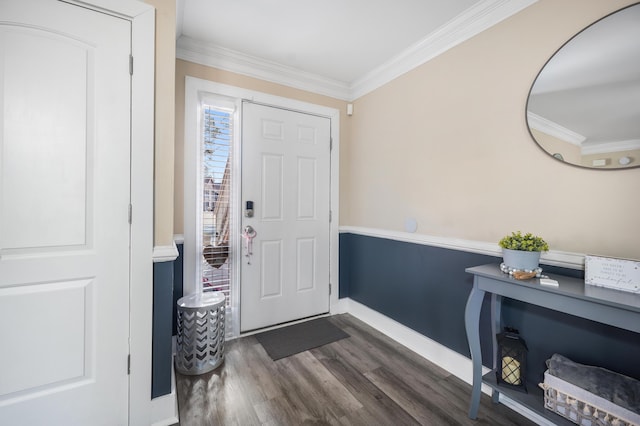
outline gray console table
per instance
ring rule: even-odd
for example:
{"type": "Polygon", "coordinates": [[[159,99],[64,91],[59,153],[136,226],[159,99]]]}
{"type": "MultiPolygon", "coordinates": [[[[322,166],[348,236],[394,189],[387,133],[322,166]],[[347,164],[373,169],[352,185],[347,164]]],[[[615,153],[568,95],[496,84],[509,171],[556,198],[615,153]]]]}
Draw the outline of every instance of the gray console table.
{"type": "Polygon", "coordinates": [[[540,285],[539,279],[519,280],[501,272],[498,264],[490,264],[465,269],[474,276],[473,287],[468,299],[465,312],[465,325],[473,366],[473,387],[469,415],[471,419],[476,419],[480,400],[482,383],[489,385],[493,389],[492,398],[497,404],[500,392],[554,423],[571,425],[574,424],[544,408],[543,394],[536,384],[527,384],[528,394],[497,386],[494,370],[483,377],[479,327],[480,312],[485,293],[491,294],[491,322],[493,338],[493,369],[497,367],[495,334],[502,330],[501,319],[501,307],[502,297],[506,297],[610,325],[635,332],[640,334],[640,294],[626,292],[588,285],[581,279],[549,274],[549,278],[559,281],[559,287],[540,285]]]}

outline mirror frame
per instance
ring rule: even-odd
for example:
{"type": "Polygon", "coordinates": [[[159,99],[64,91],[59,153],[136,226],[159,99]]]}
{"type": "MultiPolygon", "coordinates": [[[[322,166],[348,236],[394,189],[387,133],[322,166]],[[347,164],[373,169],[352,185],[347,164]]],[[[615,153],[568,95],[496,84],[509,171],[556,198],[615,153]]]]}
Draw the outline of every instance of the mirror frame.
{"type": "Polygon", "coordinates": [[[564,48],[580,35],[590,28],[611,16],[633,7],[640,7],[640,2],[636,2],[614,11],[594,21],[583,28],[568,39],[546,60],[544,64],[538,72],[531,85],[528,93],[525,105],[525,121],[527,129],[532,140],[544,153],[556,160],[567,165],[589,170],[604,170],[611,171],[630,170],[640,168],[640,158],[633,158],[636,164],[631,166],[613,167],[588,166],[566,161],[561,153],[553,153],[544,148],[540,142],[536,138],[533,133],[529,118],[529,105],[533,90],[540,76],[545,70],[549,64],[556,56],[564,48]]]}

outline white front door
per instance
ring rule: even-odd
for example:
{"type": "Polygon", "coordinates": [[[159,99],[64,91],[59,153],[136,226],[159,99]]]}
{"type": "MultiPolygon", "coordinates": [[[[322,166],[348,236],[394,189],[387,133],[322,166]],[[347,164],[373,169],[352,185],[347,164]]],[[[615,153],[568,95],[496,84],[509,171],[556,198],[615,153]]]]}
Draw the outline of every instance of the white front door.
{"type": "Polygon", "coordinates": [[[0,425],[123,425],[128,423],[129,257],[130,147],[130,21],[59,1],[37,0],[1,0],[0,11],[0,425]]]}
{"type": "Polygon", "coordinates": [[[241,259],[241,330],[246,331],[329,312],[329,291],[330,261],[329,257],[330,223],[330,118],[322,117],[244,101],[242,113],[242,204],[243,210],[242,231],[249,225],[255,232],[254,238],[243,238],[245,243],[241,259]],[[246,217],[247,202],[253,202],[253,217],[246,217]],[[247,257],[247,244],[253,253],[247,257]]]}

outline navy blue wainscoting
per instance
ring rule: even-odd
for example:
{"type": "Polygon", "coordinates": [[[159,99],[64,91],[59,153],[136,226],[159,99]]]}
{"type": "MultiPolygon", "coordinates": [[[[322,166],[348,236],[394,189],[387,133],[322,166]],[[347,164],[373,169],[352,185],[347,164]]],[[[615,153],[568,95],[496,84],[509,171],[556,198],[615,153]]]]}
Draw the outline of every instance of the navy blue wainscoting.
{"type": "MultiPolygon", "coordinates": [[[[381,313],[463,355],[470,357],[464,324],[464,309],[474,278],[465,272],[465,268],[488,263],[500,263],[501,259],[497,257],[355,234],[343,233],[340,237],[340,298],[348,297],[381,313]]],[[[519,329],[529,348],[527,379],[535,383],[543,381],[545,361],[556,351],[583,364],[596,365],[640,379],[640,336],[634,333],[543,308],[504,298],[503,305],[503,324],[519,329]]],[[[490,366],[492,359],[490,319],[489,315],[490,299],[488,295],[484,302],[480,322],[483,364],[490,366]]],[[[582,277],[582,271],[543,265],[545,272],[582,277]]]]}
{"type": "Polygon", "coordinates": [[[171,375],[173,358],[172,347],[172,310],[173,296],[174,262],[159,262],[154,264],[153,273],[153,314],[152,337],[152,398],[162,396],[171,393],[171,375]]]}

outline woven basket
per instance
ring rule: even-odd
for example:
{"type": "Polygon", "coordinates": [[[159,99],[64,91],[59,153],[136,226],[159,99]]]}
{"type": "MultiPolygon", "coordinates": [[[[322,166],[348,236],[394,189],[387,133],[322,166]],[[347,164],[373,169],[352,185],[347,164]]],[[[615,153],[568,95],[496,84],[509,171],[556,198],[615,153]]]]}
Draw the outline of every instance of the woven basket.
{"type": "Polygon", "coordinates": [[[589,392],[581,388],[552,375],[547,371],[544,375],[544,383],[539,385],[544,391],[545,408],[560,415],[577,424],[583,426],[640,426],[640,415],[589,392]]]}

